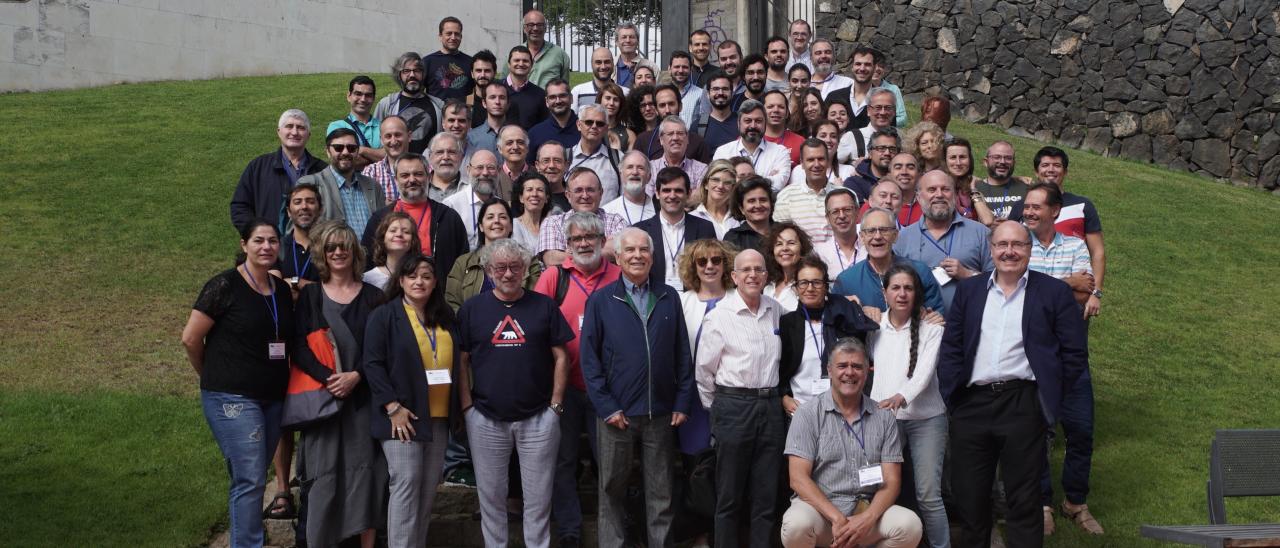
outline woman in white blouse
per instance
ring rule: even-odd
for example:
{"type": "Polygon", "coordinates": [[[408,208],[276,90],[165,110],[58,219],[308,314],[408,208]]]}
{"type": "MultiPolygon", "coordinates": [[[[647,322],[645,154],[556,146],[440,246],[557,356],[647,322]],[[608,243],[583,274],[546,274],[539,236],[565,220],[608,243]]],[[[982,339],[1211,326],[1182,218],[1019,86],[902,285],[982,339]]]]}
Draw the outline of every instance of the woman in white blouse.
{"type": "Polygon", "coordinates": [[[869,339],[875,373],[871,396],[881,407],[895,412],[902,442],[910,450],[916,497],[929,545],[933,547],[949,547],[949,528],[941,493],[941,481],[948,426],[944,403],[939,392],[935,370],[943,327],[921,321],[924,296],[921,279],[909,264],[891,266],[883,278],[884,295],[890,309],[880,317],[880,329],[870,335],[869,339]]]}
{"type": "Polygon", "coordinates": [[[808,235],[794,223],[788,221],[773,224],[762,246],[762,250],[770,250],[766,255],[766,265],[769,283],[764,289],[764,294],[776,299],[786,312],[795,311],[799,301],[795,286],[796,277],[801,259],[813,251],[812,242],[808,235]]]}
{"type": "Polygon", "coordinates": [[[696,192],[700,195],[698,207],[691,212],[691,215],[710,221],[714,227],[717,239],[723,239],[727,231],[740,225],[742,221],[733,217],[731,210],[734,188],[737,183],[733,165],[729,160],[720,159],[710,163],[696,192]]]}
{"type": "Polygon", "coordinates": [[[540,227],[541,223],[550,212],[551,208],[548,183],[545,177],[535,172],[525,172],[513,184],[511,211],[513,223],[511,238],[531,249],[537,249],[539,241],[540,227]]]}

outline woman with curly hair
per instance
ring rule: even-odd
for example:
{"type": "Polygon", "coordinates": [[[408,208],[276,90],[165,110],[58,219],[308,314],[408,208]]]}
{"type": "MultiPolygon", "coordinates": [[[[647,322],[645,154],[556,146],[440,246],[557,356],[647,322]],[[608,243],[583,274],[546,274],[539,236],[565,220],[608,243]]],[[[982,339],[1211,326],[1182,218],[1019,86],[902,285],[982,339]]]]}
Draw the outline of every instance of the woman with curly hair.
{"type": "Polygon", "coordinates": [[[773,224],[762,245],[764,252],[769,284],[764,287],[764,294],[774,298],[787,311],[795,310],[799,301],[795,286],[801,258],[811,253],[813,249],[812,242],[804,230],[790,220],[773,224]]]}
{"type": "Polygon", "coordinates": [[[659,119],[656,107],[655,90],[654,86],[639,86],[631,90],[627,98],[627,122],[633,136],[642,134],[646,131],[655,130],[659,119]]]}

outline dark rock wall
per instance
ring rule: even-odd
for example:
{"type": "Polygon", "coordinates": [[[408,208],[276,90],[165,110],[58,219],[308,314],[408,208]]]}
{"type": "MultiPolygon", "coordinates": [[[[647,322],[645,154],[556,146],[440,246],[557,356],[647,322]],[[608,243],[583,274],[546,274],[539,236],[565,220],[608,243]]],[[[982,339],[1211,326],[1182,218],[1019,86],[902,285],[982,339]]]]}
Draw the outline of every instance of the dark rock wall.
{"type": "Polygon", "coordinates": [[[865,43],[888,53],[893,64],[889,78],[907,93],[944,94],[967,121],[998,124],[1017,134],[1102,153],[1158,164],[1274,191],[1280,175],[1280,9],[1276,0],[817,0],[816,35],[838,38],[840,59],[845,60],[856,43],[865,43]]]}

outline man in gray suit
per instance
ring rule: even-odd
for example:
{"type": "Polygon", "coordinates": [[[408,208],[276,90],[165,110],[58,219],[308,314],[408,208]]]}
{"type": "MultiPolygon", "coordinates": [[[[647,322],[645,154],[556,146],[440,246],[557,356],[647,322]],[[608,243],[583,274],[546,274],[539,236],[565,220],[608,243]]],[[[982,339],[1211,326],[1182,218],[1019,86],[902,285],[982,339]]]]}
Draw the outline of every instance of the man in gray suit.
{"type": "Polygon", "coordinates": [[[322,203],[328,204],[320,215],[322,220],[344,220],[358,235],[363,233],[372,213],[385,205],[385,194],[381,186],[372,179],[356,171],[355,159],[359,152],[358,136],[350,128],[337,128],[326,136],[326,151],[330,165],[328,169],[300,178],[298,184],[309,183],[316,185],[319,190],[322,203]]]}

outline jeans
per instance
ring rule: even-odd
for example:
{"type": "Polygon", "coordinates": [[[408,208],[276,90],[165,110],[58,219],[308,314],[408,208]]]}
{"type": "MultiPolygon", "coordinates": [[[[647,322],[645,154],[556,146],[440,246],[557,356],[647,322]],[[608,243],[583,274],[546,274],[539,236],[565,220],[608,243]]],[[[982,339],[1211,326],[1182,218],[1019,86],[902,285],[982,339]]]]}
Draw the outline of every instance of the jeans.
{"type": "Polygon", "coordinates": [[[548,407],[532,417],[513,422],[490,419],[473,407],[466,412],[466,426],[471,446],[480,505],[484,546],[494,548],[505,548],[508,544],[508,522],[507,507],[508,485],[508,468],[513,451],[519,454],[520,476],[524,494],[523,524],[524,544],[529,548],[548,548],[550,544],[550,514],[555,461],[560,437],[559,417],[548,407]]]}
{"type": "Polygon", "coordinates": [[[231,548],[260,547],[264,544],[264,530],[262,516],[263,500],[268,471],[280,434],[282,402],[256,399],[234,394],[201,390],[201,401],[204,414],[225,461],[231,481],[229,489],[230,544],[231,548]]]}
{"type": "Polygon", "coordinates": [[[916,420],[901,420],[897,422],[902,442],[910,448],[912,468],[914,479],[916,501],[930,546],[936,548],[950,547],[950,528],[941,493],[941,478],[948,431],[948,418],[943,414],[931,418],[916,420]]]}
{"type": "Polygon", "coordinates": [[[592,450],[597,447],[596,415],[593,406],[585,393],[570,387],[564,391],[564,412],[560,417],[561,436],[557,456],[552,503],[552,517],[556,524],[557,537],[580,537],[582,525],[582,509],[578,490],[577,465],[579,461],[580,437],[583,431],[587,432],[592,450]]]}
{"type": "MultiPolygon", "coordinates": [[[[1088,493],[1093,447],[1094,415],[1094,398],[1090,374],[1087,369],[1067,391],[1062,401],[1059,418],[1066,441],[1062,473],[1062,485],[1065,499],[1074,505],[1085,504],[1088,493]]],[[[1047,436],[1047,447],[1041,479],[1042,506],[1052,506],[1053,491],[1052,472],[1048,459],[1053,443],[1055,429],[1049,428],[1047,436]]]]}

